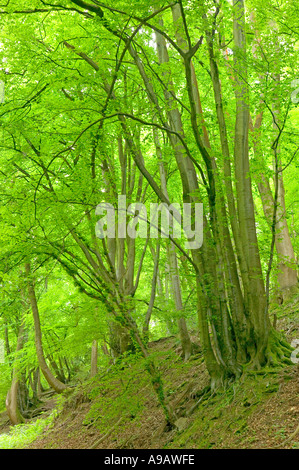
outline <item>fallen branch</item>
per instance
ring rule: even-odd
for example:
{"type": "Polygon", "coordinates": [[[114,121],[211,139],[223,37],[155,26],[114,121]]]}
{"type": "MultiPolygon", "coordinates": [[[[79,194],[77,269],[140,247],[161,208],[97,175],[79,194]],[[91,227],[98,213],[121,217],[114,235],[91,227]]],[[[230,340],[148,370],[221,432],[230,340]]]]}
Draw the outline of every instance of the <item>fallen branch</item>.
{"type": "Polygon", "coordinates": [[[194,411],[198,408],[199,404],[208,396],[209,394],[211,399],[215,394],[215,392],[214,392],[210,395],[210,392],[211,390],[209,386],[203,389],[201,398],[186,412],[186,416],[188,417],[192,415],[194,411]]]}

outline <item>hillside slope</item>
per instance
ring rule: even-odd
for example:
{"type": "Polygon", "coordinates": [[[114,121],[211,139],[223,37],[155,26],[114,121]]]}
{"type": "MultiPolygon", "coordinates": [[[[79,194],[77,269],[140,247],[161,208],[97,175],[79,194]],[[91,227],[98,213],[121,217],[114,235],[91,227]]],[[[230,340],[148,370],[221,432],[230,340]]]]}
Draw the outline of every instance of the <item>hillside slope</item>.
{"type": "MultiPolygon", "coordinates": [[[[153,392],[142,362],[139,358],[128,357],[125,363],[114,366],[76,388],[69,397],[46,398],[44,404],[51,400],[51,405],[43,416],[48,417],[52,407],[58,404],[59,411],[53,421],[41,430],[41,434],[26,448],[37,449],[55,448],[68,449],[98,448],[111,449],[152,449],[171,448],[178,449],[215,448],[299,448],[298,426],[299,418],[299,364],[275,370],[263,370],[258,373],[245,374],[241,379],[226,389],[215,394],[203,393],[210,381],[200,352],[185,364],[181,358],[177,338],[171,337],[161,339],[150,344],[150,349],[156,360],[162,375],[166,394],[180,417],[174,430],[165,430],[163,415],[162,411],[153,392]]],[[[284,331],[289,341],[299,337],[298,316],[299,296],[282,307],[271,309],[277,317],[277,328],[284,331]]],[[[7,427],[1,431],[7,431],[7,427]]]]}

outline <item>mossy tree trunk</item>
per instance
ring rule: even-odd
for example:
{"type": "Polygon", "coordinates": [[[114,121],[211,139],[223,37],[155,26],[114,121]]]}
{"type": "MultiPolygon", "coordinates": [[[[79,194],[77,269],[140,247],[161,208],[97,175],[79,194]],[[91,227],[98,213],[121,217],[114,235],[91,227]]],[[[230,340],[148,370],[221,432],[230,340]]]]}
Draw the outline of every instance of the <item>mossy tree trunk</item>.
{"type": "Polygon", "coordinates": [[[20,374],[19,369],[17,365],[17,357],[24,345],[25,339],[25,333],[24,316],[19,327],[18,335],[16,351],[16,356],[15,361],[13,366],[12,377],[12,383],[6,397],[6,407],[7,413],[12,424],[15,425],[25,422],[25,419],[22,414],[20,409],[19,402],[20,378],[20,374]]]}

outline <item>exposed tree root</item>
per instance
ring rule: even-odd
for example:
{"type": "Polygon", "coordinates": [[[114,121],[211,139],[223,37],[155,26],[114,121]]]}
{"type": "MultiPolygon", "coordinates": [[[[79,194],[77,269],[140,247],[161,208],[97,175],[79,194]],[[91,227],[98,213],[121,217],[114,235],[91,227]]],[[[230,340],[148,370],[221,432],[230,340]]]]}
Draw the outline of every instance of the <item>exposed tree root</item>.
{"type": "Polygon", "coordinates": [[[291,345],[286,341],[276,332],[272,332],[266,352],[267,366],[280,366],[285,364],[287,365],[291,365],[293,364],[290,358],[293,349],[291,345]]]}
{"type": "Polygon", "coordinates": [[[87,448],[92,449],[96,449],[104,440],[108,438],[117,426],[121,424],[125,417],[123,416],[121,416],[117,422],[110,428],[106,434],[96,441],[90,446],[87,448]]]}
{"type": "Polygon", "coordinates": [[[278,332],[272,329],[269,336],[268,343],[266,348],[260,347],[260,348],[252,358],[249,364],[245,365],[247,370],[257,371],[262,370],[266,367],[275,368],[275,367],[280,368],[286,365],[293,365],[293,364],[290,358],[293,349],[291,345],[284,339],[280,332],[278,332]]]}
{"type": "Polygon", "coordinates": [[[274,448],[279,448],[286,445],[288,443],[294,439],[299,432],[299,425],[298,425],[295,431],[284,441],[280,444],[273,447],[274,448]]]}

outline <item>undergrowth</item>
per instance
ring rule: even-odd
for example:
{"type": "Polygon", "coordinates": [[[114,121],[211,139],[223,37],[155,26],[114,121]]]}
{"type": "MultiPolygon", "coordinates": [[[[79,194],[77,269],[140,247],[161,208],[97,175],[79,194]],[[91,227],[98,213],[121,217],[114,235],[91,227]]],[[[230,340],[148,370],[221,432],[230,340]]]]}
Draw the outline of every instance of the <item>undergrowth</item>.
{"type": "Polygon", "coordinates": [[[35,440],[35,439],[41,435],[41,433],[50,428],[53,424],[54,419],[57,415],[58,411],[54,410],[51,414],[46,417],[42,417],[34,421],[29,423],[16,425],[12,427],[9,433],[3,434],[0,435],[0,449],[13,449],[15,448],[20,449],[25,447],[35,440]]]}

